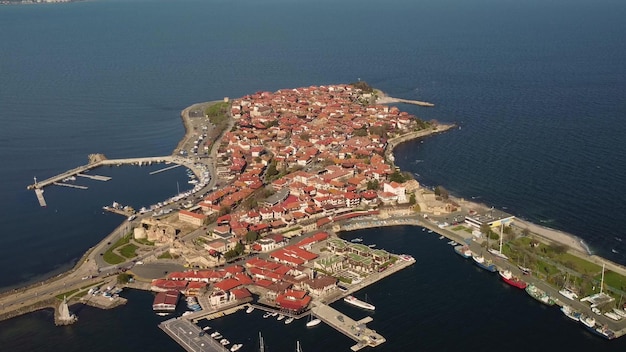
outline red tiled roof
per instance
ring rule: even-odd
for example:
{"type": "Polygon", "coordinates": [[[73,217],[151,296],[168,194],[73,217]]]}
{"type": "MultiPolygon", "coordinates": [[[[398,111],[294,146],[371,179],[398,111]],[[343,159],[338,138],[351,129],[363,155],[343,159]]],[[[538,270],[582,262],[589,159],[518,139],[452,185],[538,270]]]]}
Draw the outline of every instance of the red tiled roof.
{"type": "Polygon", "coordinates": [[[214,284],[214,288],[215,287],[224,291],[227,291],[239,286],[243,284],[239,281],[235,279],[229,278],[214,284]]]}
{"type": "Polygon", "coordinates": [[[242,287],[243,288],[232,289],[231,292],[235,297],[237,299],[241,299],[253,296],[251,294],[246,288],[242,287]]]}

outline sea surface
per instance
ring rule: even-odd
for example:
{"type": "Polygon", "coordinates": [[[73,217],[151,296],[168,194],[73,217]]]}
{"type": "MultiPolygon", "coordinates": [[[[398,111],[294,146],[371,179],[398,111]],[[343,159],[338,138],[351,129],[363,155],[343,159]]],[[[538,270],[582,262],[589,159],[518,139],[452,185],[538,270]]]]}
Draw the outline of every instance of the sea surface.
{"type": "MultiPolygon", "coordinates": [[[[0,162],[0,291],[54,275],[72,266],[81,255],[120,223],[121,217],[101,210],[114,201],[135,207],[148,206],[189,188],[183,167],[152,176],[148,173],[160,167],[104,167],[91,172],[113,177],[106,182],[79,178],[75,183],[88,186],[88,191],[48,186],[44,194],[49,205],[42,209],[27,185],[86,163],[89,153],[103,153],[110,158],[169,155],[184,134],[179,111],[193,103],[291,87],[365,81],[395,97],[434,102],[435,108],[398,105],[401,109],[427,119],[458,123],[459,129],[440,135],[403,144],[396,149],[397,164],[426,186],[442,185],[455,195],[494,206],[534,222],[569,232],[584,240],[593,252],[626,265],[626,239],[620,221],[626,210],[626,145],[621,141],[626,133],[626,45],[626,5],[623,1],[391,0],[313,0],[181,0],[99,0],[64,4],[0,7],[0,162]]],[[[418,264],[365,290],[377,306],[372,325],[389,341],[377,350],[457,350],[469,345],[471,350],[522,349],[529,343],[547,348],[570,346],[574,350],[619,348],[625,341],[604,342],[564,319],[560,312],[542,307],[456,257],[447,246],[408,227],[357,233],[388,250],[411,253],[418,264]]],[[[176,346],[159,330],[150,308],[151,294],[131,291],[129,305],[107,312],[85,307],[79,310],[79,323],[70,327],[54,328],[50,312],[42,311],[0,323],[0,345],[3,350],[19,351],[90,350],[94,351],[177,350],[176,346]]],[[[239,313],[211,323],[251,347],[261,329],[271,351],[290,351],[300,339],[304,350],[346,350],[352,341],[323,326],[311,333],[301,323],[280,327],[255,315],[243,317],[239,313]]],[[[361,313],[337,303],[338,308],[356,318],[361,313]]]]}

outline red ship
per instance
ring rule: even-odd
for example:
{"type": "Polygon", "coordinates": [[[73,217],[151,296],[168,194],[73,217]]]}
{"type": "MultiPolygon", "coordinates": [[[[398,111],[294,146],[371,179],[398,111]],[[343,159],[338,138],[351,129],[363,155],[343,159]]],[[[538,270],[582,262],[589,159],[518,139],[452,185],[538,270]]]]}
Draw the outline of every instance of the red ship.
{"type": "Polygon", "coordinates": [[[526,282],[525,282],[521,280],[517,277],[512,274],[511,271],[507,270],[502,271],[502,269],[499,273],[499,274],[503,281],[513,286],[521,289],[525,289],[527,285],[526,282]]]}

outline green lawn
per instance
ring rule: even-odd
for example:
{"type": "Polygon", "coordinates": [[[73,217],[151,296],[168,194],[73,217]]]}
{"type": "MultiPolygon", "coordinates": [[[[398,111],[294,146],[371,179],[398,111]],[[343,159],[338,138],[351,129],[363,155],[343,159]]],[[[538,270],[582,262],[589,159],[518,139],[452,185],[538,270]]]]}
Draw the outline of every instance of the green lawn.
{"type": "Polygon", "coordinates": [[[168,252],[166,252],[162,254],[157,257],[157,259],[171,259],[173,258],[171,254],[168,252]]]}
{"type": "MultiPolygon", "coordinates": [[[[623,276],[611,271],[605,271],[604,285],[612,287],[623,291],[626,291],[626,277],[623,276]]],[[[596,278],[599,280],[602,278],[600,276],[596,278]]]]}
{"type": "Polygon", "coordinates": [[[108,251],[104,253],[103,257],[104,261],[108,263],[109,264],[119,264],[125,261],[126,260],[122,257],[110,251],[108,251]]]}
{"type": "Polygon", "coordinates": [[[129,243],[130,239],[130,234],[127,235],[121,238],[108,249],[103,255],[103,259],[109,264],[117,264],[121,263],[125,261],[125,259],[118,255],[112,252],[117,248],[123,246],[129,243]]]}
{"type": "Polygon", "coordinates": [[[75,293],[78,292],[79,289],[75,289],[58,295],[54,297],[60,300],[63,300],[65,296],[66,297],[69,298],[71,296],[75,293]]]}
{"type": "Polygon", "coordinates": [[[143,245],[154,246],[154,242],[150,241],[149,241],[146,239],[134,239],[134,241],[138,243],[143,245]]]}
{"type": "Polygon", "coordinates": [[[131,243],[126,245],[119,250],[120,254],[125,257],[131,259],[129,258],[133,258],[137,256],[136,251],[138,248],[136,245],[131,243]]]}

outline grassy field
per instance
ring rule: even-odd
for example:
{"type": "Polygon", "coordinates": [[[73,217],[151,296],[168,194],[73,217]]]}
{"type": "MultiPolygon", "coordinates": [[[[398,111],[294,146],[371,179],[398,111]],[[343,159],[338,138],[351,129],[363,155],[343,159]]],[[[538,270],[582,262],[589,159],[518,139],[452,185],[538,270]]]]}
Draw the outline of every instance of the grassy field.
{"type": "Polygon", "coordinates": [[[130,243],[120,248],[119,253],[126,258],[133,258],[137,256],[136,251],[139,248],[134,244],[130,243]]]}
{"type": "Polygon", "coordinates": [[[113,252],[117,248],[128,244],[130,240],[130,234],[129,234],[119,239],[119,240],[114,244],[103,254],[103,258],[107,263],[112,264],[119,264],[125,261],[125,259],[113,252]]]}
{"type": "Polygon", "coordinates": [[[166,252],[162,254],[157,257],[157,259],[171,259],[173,258],[171,254],[168,252],[166,252]]]}

